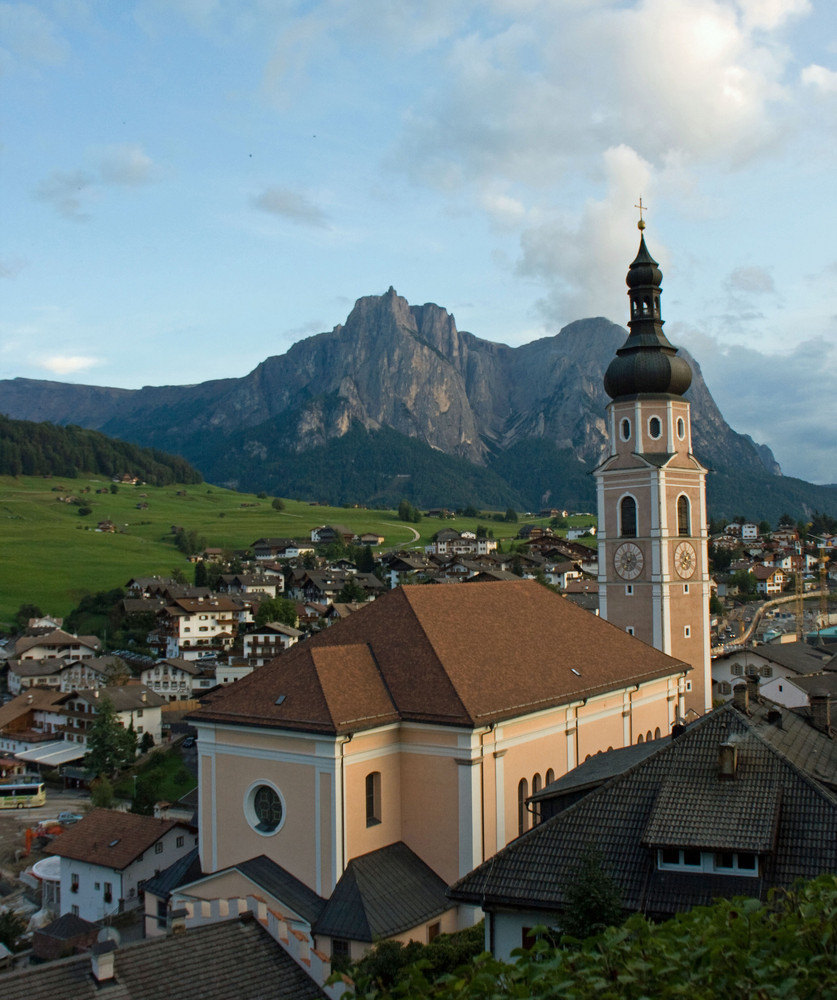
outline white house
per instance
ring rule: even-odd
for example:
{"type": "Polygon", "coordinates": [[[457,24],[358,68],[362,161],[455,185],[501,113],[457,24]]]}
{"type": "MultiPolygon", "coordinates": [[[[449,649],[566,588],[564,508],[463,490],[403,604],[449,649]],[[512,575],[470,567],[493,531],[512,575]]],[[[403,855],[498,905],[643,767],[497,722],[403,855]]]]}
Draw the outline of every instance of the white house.
{"type": "Polygon", "coordinates": [[[91,921],[98,921],[138,905],[143,884],[193,849],[197,843],[197,831],[186,823],[103,809],[95,809],[53,842],[47,851],[60,857],[60,914],[71,913],[91,921]]]}
{"type": "Polygon", "coordinates": [[[303,634],[300,630],[279,622],[271,622],[254,632],[246,634],[243,638],[243,657],[253,666],[260,666],[272,659],[295,644],[303,634]]]}

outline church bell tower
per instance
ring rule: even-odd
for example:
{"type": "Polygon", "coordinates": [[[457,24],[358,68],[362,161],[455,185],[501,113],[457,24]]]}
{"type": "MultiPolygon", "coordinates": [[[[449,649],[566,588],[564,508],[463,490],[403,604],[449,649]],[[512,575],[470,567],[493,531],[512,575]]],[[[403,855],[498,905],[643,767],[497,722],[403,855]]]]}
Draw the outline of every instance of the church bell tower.
{"type": "Polygon", "coordinates": [[[662,273],[647,249],[644,238],[645,222],[640,218],[640,246],[626,278],[630,303],[629,336],[607,368],[603,385],[611,400],[607,408],[609,451],[594,473],[597,481],[599,589],[600,613],[604,618],[664,652],[691,665],[686,678],[684,702],[688,719],[710,710],[712,697],[710,667],[708,541],[705,496],[705,469],[691,452],[690,405],[683,397],[693,378],[690,367],[664,335],[660,306],[662,273]]]}

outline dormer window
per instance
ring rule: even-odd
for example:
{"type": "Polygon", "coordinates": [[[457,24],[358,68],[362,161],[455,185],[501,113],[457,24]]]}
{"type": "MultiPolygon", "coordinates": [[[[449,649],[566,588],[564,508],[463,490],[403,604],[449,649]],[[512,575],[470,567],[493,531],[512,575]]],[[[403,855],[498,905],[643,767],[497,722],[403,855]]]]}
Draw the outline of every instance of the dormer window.
{"type": "Polygon", "coordinates": [[[731,874],[758,877],[758,856],[752,852],[723,851],[719,852],[704,851],[694,848],[659,848],[657,852],[657,866],[659,870],[671,871],[731,874]]]}

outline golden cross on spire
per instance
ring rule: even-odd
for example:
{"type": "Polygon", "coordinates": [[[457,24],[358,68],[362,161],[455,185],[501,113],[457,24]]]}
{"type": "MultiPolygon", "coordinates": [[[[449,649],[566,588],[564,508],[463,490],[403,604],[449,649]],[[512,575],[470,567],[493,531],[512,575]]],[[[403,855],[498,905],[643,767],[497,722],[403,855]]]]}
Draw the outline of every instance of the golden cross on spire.
{"type": "Polygon", "coordinates": [[[642,215],[643,211],[647,211],[647,206],[643,205],[642,199],[640,196],[638,205],[633,206],[639,209],[640,214],[640,218],[638,224],[638,230],[643,231],[646,225],[643,219],[642,215]]]}

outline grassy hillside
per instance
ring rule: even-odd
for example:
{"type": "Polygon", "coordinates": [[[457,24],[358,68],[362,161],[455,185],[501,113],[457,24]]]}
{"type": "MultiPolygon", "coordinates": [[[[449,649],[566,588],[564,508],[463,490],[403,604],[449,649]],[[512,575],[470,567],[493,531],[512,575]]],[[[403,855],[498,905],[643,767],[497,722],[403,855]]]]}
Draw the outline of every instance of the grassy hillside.
{"type": "Polygon", "coordinates": [[[436,531],[449,524],[462,531],[485,522],[499,539],[514,537],[519,525],[462,518],[448,522],[426,517],[416,526],[399,521],[395,511],[315,506],[287,499],[285,511],[273,511],[270,500],[205,484],[158,487],[119,487],[117,494],[96,494],[96,490],[110,486],[106,480],[81,477],[73,480],[0,476],[0,623],[7,623],[22,603],[38,604],[47,614],[66,615],[86,593],[121,587],[133,576],[168,575],[178,567],[192,580],[193,568],[175,547],[171,526],[180,526],[205,538],[208,546],[245,550],[259,537],[308,537],[312,528],[325,523],[340,523],[360,533],[373,530],[385,537],[385,549],[425,544],[436,531]],[[87,516],[79,516],[79,507],[58,500],[68,495],[79,496],[93,511],[87,516]],[[97,523],[108,518],[118,526],[119,534],[96,532],[97,523]],[[147,509],[137,509],[137,503],[147,503],[147,509]],[[80,494],[88,486],[91,493],[80,494]]]}

